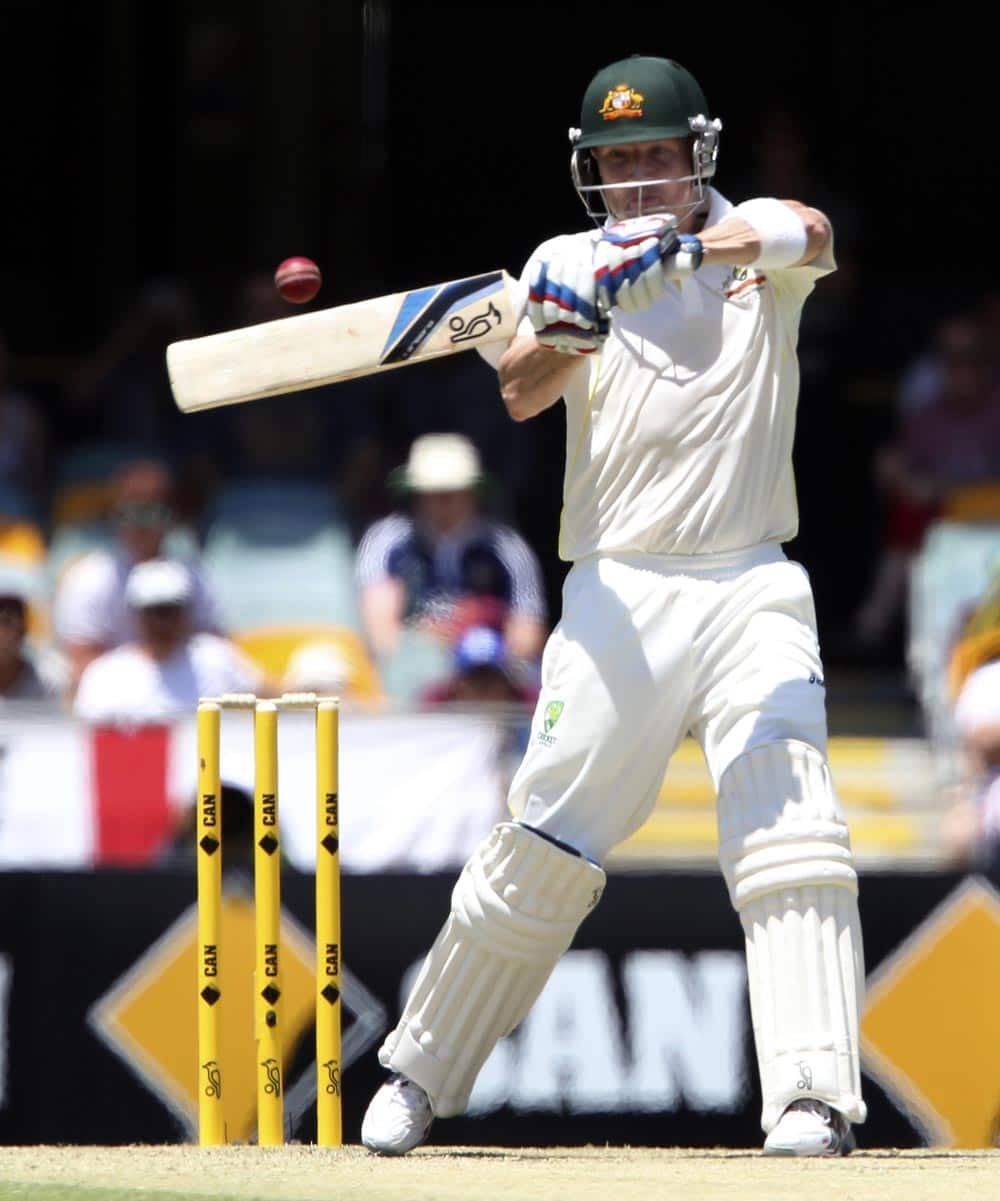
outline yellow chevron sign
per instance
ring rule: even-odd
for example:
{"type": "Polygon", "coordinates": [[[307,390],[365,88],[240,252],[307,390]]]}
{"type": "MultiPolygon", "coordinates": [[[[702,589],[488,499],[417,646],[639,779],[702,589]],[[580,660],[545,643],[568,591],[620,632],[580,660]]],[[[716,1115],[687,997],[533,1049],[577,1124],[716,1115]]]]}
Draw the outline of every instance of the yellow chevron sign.
{"type": "MultiPolygon", "coordinates": [[[[97,1003],[90,1014],[91,1025],[157,1096],[179,1116],[192,1135],[197,1125],[199,1075],[197,1046],[196,961],[197,932],[195,907],[190,908],[97,1003]]],[[[242,892],[228,891],[223,901],[220,972],[225,1009],[221,1050],[225,1071],[224,1119],[229,1142],[248,1141],[256,1131],[256,1046],[254,1036],[254,914],[252,900],[242,892]]],[[[304,1035],[311,1031],[314,1014],[314,951],[312,938],[286,911],[281,918],[283,1055],[287,1069],[304,1035]]]]}
{"type": "Polygon", "coordinates": [[[972,877],[965,881],[911,934],[869,980],[867,1004],[860,1028],[863,1066],[895,1100],[919,1122],[933,1144],[959,1148],[984,1148],[996,1145],[1000,1112],[1000,895],[983,878],[972,877]]]}

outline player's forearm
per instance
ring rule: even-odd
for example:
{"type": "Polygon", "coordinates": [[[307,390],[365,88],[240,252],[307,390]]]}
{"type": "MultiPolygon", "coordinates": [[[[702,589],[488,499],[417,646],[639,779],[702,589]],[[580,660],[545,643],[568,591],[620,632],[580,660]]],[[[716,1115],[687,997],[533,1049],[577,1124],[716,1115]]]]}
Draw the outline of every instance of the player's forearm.
{"type": "Polygon", "coordinates": [[[704,251],[703,265],[723,264],[737,266],[750,265],[760,254],[760,238],[756,231],[746,222],[739,218],[729,218],[705,230],[699,235],[704,251]]]}
{"type": "Polygon", "coordinates": [[[393,577],[387,577],[370,584],[363,589],[359,598],[362,623],[372,652],[378,657],[390,654],[396,649],[400,637],[405,606],[405,595],[399,580],[393,577]]]}
{"type": "MultiPolygon", "coordinates": [[[[752,265],[760,258],[762,250],[762,235],[749,222],[738,216],[731,216],[699,234],[704,250],[703,264],[720,264],[736,266],[752,265]]],[[[806,264],[818,256],[828,243],[831,233],[829,222],[822,213],[796,201],[781,201],[802,221],[805,233],[805,250],[795,265],[806,264]]]]}
{"type": "Polygon", "coordinates": [[[540,346],[534,336],[515,337],[497,364],[501,394],[510,416],[517,421],[529,419],[555,404],[560,398],[571,375],[582,367],[583,357],[569,355],[540,346]]]}

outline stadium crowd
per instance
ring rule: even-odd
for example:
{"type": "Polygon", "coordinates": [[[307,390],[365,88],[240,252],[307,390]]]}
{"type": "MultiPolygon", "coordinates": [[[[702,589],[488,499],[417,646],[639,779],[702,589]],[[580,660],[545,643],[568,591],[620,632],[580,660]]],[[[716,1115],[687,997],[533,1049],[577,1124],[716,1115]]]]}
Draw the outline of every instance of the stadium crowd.
{"type": "MultiPolygon", "coordinates": [[[[45,704],[89,721],[137,724],[189,714],[199,695],[222,691],[321,691],[370,708],[504,700],[528,710],[537,689],[541,649],[556,613],[563,568],[554,557],[554,534],[537,515],[556,498],[552,432],[508,419],[491,369],[474,353],[415,369],[186,417],[174,406],[165,369],[166,344],[203,331],[191,289],[159,279],[142,286],[102,343],[51,384],[22,379],[0,331],[0,704],[45,704]]],[[[882,443],[869,456],[875,550],[870,563],[856,562],[857,604],[841,629],[825,624],[826,664],[891,669],[905,683],[924,731],[962,780],[952,833],[956,857],[973,857],[996,843],[996,755],[995,668],[1000,656],[995,590],[1000,579],[1000,296],[990,291],[942,314],[893,378],[882,443]]],[[[809,545],[835,548],[808,561],[822,612],[825,572],[834,572],[840,509],[829,503],[817,440],[846,385],[838,329],[853,282],[848,236],[843,280],[816,297],[801,331],[802,399],[799,487],[809,545]]],[[[290,314],[267,276],[251,275],[234,287],[226,324],[250,324],[290,314]]],[[[787,153],[764,158],[762,173],[777,186],[803,169],[790,161],[787,153]]]]}

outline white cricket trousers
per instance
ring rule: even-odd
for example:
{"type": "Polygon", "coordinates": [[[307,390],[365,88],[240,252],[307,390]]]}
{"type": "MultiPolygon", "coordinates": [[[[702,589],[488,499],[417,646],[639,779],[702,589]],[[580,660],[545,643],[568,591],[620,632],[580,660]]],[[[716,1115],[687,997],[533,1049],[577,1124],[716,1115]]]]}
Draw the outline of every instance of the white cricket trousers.
{"type": "Polygon", "coordinates": [[[597,862],[644,823],[654,807],[670,756],[688,732],[701,744],[715,787],[732,760],[756,746],[780,740],[804,741],[826,756],[825,694],[811,590],[806,572],[773,543],[725,555],[659,556],[637,553],[596,555],[574,564],[564,583],[562,617],[543,651],[541,690],[527,751],[510,787],[508,801],[513,817],[574,847],[597,862]]]}
{"type": "Polygon", "coordinates": [[[826,1101],[852,1122],[863,1121],[857,1026],[865,980],[855,874],[847,829],[826,764],[825,700],[813,605],[806,573],[774,544],[731,555],[680,559],[634,554],[597,556],[574,565],[564,585],[564,613],[544,652],[542,688],[527,752],[511,786],[508,803],[519,824],[500,825],[472,857],[453,894],[451,914],[429,955],[399,1024],[380,1049],[380,1062],[424,1087],[439,1117],[461,1112],[492,1045],[526,1014],[587,909],[602,893],[604,856],[645,822],[656,800],[669,757],[688,731],[702,744],[717,791],[721,868],[745,934],[749,995],[762,1088],[762,1128],[770,1132],[790,1102],[805,1095],[826,1101]],[[528,833],[526,825],[587,856],[582,859],[528,833]]]}
{"type": "Polygon", "coordinates": [[[634,554],[596,556],[575,564],[565,582],[563,616],[547,645],[528,751],[510,787],[509,804],[515,818],[602,863],[608,852],[642,826],[656,802],[669,757],[688,732],[701,744],[716,789],[722,871],[745,935],[749,996],[762,1089],[761,1128],[771,1131],[789,1103],[804,1095],[824,1100],[851,1122],[865,1121],[857,1040],[865,977],[856,877],[846,822],[827,767],[825,695],[812,596],[806,572],[773,544],[730,555],[683,559],[634,554]]]}

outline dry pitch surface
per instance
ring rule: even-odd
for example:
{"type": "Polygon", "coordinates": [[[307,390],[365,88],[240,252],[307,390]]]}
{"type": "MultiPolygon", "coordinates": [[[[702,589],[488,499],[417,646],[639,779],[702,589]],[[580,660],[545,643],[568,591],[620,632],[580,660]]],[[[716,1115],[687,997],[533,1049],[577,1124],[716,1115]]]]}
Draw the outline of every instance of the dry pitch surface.
{"type": "Polygon", "coordinates": [[[690,1201],[737,1198],[741,1201],[832,1201],[936,1201],[951,1196],[1000,1201],[1000,1152],[887,1151],[858,1153],[846,1160],[765,1160],[755,1152],[602,1148],[531,1149],[425,1148],[402,1160],[374,1159],[355,1146],[337,1152],[298,1145],[271,1149],[241,1148],[139,1147],[54,1147],[0,1148],[0,1201],[173,1201],[199,1197],[270,1201],[496,1201],[651,1201],[659,1197],[690,1201]]]}

